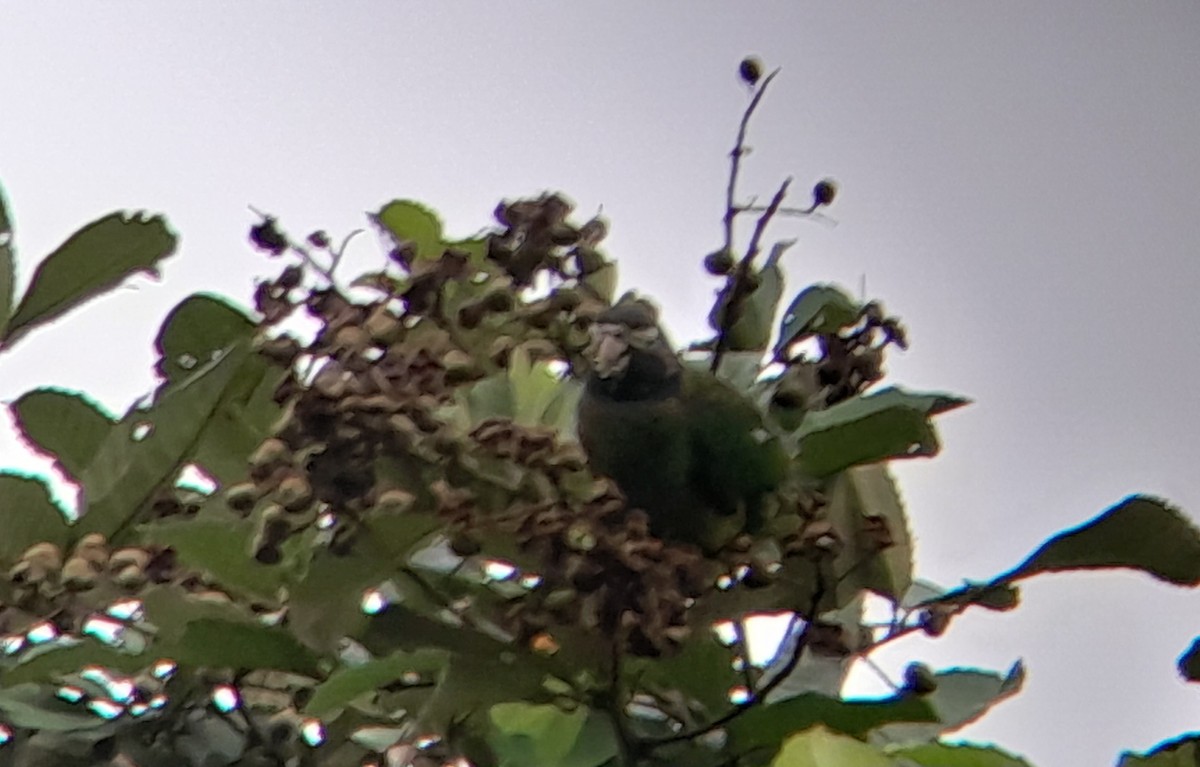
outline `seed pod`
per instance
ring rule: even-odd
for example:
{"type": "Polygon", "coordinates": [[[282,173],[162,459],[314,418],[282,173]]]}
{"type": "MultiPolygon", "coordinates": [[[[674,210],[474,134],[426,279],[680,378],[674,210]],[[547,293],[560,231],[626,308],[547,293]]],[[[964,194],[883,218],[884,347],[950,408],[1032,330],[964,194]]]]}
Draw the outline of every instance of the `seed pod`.
{"type": "Polygon", "coordinates": [[[98,578],[97,568],[90,561],[78,556],[74,556],[65,563],[62,572],[62,583],[68,590],[77,592],[89,590],[96,585],[98,578]]]}
{"type": "Polygon", "coordinates": [[[404,331],[403,325],[382,303],[370,313],[364,322],[363,328],[373,341],[380,344],[389,345],[399,340],[404,331]]]}
{"type": "Polygon", "coordinates": [[[836,196],[838,189],[836,181],[829,179],[823,179],[815,184],[812,191],[814,205],[818,207],[826,206],[832,203],[836,196]]]}
{"type": "Polygon", "coordinates": [[[936,675],[930,667],[923,663],[915,662],[907,666],[904,673],[904,689],[917,695],[926,695],[935,691],[939,685],[936,675]]]}
{"type": "Polygon", "coordinates": [[[62,565],[62,553],[60,548],[55,544],[48,542],[39,542],[29,547],[21,556],[21,561],[38,564],[51,569],[58,570],[62,565]]]}
{"type": "Polygon", "coordinates": [[[226,503],[233,510],[244,514],[249,512],[258,500],[260,496],[259,490],[256,484],[251,482],[247,482],[230,486],[226,492],[226,503]]]}
{"type": "Polygon", "coordinates": [[[762,77],[762,64],[761,60],[754,56],[748,56],[741,61],[739,67],[739,74],[741,78],[747,85],[752,86],[756,85],[762,77]]]}
{"type": "Polygon", "coordinates": [[[109,554],[107,540],[103,534],[93,533],[84,536],[76,544],[72,554],[72,558],[80,558],[95,565],[103,566],[108,562],[109,554]]]}
{"type": "Polygon", "coordinates": [[[304,275],[304,271],[302,267],[295,265],[290,265],[283,270],[277,280],[278,285],[285,290],[289,290],[298,286],[302,282],[304,275]]]}
{"type": "Polygon", "coordinates": [[[371,343],[370,333],[362,328],[354,325],[349,325],[339,329],[334,338],[334,346],[339,349],[343,349],[353,353],[361,352],[371,343]]]}
{"type": "Polygon", "coordinates": [[[313,490],[308,481],[302,476],[294,474],[283,479],[276,491],[274,496],[278,503],[286,510],[293,513],[301,511],[309,506],[313,498],[313,490]]]}
{"type": "Polygon", "coordinates": [[[290,460],[291,454],[289,449],[283,441],[277,438],[268,438],[259,445],[249,458],[249,462],[253,475],[265,475],[278,466],[286,464],[290,460]]]}
{"type": "Polygon", "coordinates": [[[135,564],[129,564],[114,571],[111,577],[113,582],[120,587],[128,589],[135,589],[140,587],[147,582],[146,572],[135,564]]]}
{"type": "Polygon", "coordinates": [[[708,254],[704,259],[703,264],[706,271],[715,276],[726,276],[732,271],[735,265],[735,260],[729,250],[725,249],[721,249],[708,254]]]}
{"type": "Polygon", "coordinates": [[[151,554],[143,548],[127,547],[113,552],[109,561],[110,570],[114,572],[130,566],[135,567],[139,570],[144,570],[151,560],[151,554]]]}
{"type": "Polygon", "coordinates": [[[251,228],[249,237],[252,243],[257,247],[268,252],[272,256],[279,256],[288,248],[287,238],[277,228],[275,218],[268,216],[260,223],[251,228]]]}

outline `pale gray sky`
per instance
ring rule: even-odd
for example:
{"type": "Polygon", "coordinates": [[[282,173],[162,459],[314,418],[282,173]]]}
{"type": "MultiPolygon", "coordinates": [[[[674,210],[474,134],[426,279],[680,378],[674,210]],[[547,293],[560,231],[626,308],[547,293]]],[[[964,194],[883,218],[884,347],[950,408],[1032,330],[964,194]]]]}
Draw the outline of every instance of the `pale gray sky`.
{"type": "MultiPolygon", "coordinates": [[[[484,225],[498,198],[561,188],[588,214],[602,206],[613,222],[609,251],[621,261],[622,283],[657,297],[678,339],[700,336],[715,281],[701,276],[698,259],[718,243],[726,157],[746,94],[734,76],[737,61],[752,51],[784,69],[755,120],[745,189],[767,195],[789,173],[800,191],[825,174],[841,181],[835,227],[788,221],[773,233],[800,239],[786,259],[794,289],[813,279],[866,287],[908,323],[914,348],[891,362],[893,382],[972,395],[977,404],[943,419],[943,456],[899,469],[916,533],[920,575],[949,585],[1005,570],[1057,529],[1081,522],[1133,491],[1157,492],[1200,514],[1200,412],[1192,386],[1200,371],[1191,336],[1200,319],[1200,215],[1200,6],[1190,2],[723,4],[693,1],[666,3],[127,2],[0,5],[0,178],[11,203],[24,273],[74,228],[116,207],[164,211],[182,236],[182,251],[167,264],[165,284],[140,283],[28,339],[1,363],[0,397],[8,399],[37,384],[83,387],[116,409],[151,387],[151,342],[158,320],[185,293],[206,288],[249,299],[252,277],[273,268],[245,246],[249,203],[277,213],[296,234],[320,227],[337,234],[362,225],[362,212],[397,196],[425,200],[462,234],[484,225]]],[[[967,615],[940,641],[899,643],[881,659],[894,670],[910,659],[1002,669],[1021,656],[1031,669],[1026,691],[963,733],[1019,751],[1041,767],[1111,764],[1120,748],[1141,748],[1195,726],[1199,689],[1176,680],[1174,660],[1200,630],[1200,598],[1129,574],[1045,578],[1027,585],[1018,613],[967,615]]],[[[12,465],[28,465],[9,436],[1,453],[12,465]]],[[[356,252],[373,259],[377,250],[364,239],[356,252]]]]}

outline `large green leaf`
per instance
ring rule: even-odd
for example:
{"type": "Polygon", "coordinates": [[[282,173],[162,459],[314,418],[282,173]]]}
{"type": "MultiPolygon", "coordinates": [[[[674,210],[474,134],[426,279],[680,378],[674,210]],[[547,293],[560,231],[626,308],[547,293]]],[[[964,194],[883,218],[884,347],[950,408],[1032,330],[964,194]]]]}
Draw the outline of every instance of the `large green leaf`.
{"type": "Polygon", "coordinates": [[[715,718],[731,706],[729,698],[730,690],[743,682],[743,676],[733,668],[734,653],[730,648],[720,643],[713,631],[695,631],[678,652],[662,659],[636,659],[632,661],[640,687],[651,691],[677,689],[704,707],[710,717],[715,718]]]}
{"type": "MultiPolygon", "coordinates": [[[[549,703],[554,696],[545,687],[546,663],[540,658],[527,654],[517,655],[511,646],[491,639],[492,650],[488,651],[485,643],[473,650],[455,651],[434,693],[419,713],[422,726],[443,732],[455,724],[469,719],[482,731],[486,731],[487,715],[497,704],[513,702],[527,704],[549,703]]],[[[458,634],[473,634],[470,629],[457,629],[458,634]]],[[[412,623],[415,629],[424,633],[417,620],[412,623]]],[[[476,640],[489,640],[484,635],[476,634],[476,640]]]]}
{"type": "Polygon", "coordinates": [[[898,602],[911,586],[913,565],[911,535],[902,500],[893,478],[885,464],[852,467],[833,478],[826,513],[844,544],[838,556],[837,571],[844,574],[838,587],[848,586],[854,591],[865,588],[898,602]],[[880,546],[889,540],[892,544],[880,550],[880,546]]]}
{"type": "Polygon", "coordinates": [[[823,410],[808,412],[793,436],[800,445],[799,463],[808,473],[818,477],[828,476],[851,466],[890,459],[934,455],[940,447],[930,418],[968,404],[969,400],[949,394],[918,394],[890,386],[878,392],[855,397],[823,410]]]}
{"type": "Polygon", "coordinates": [[[1009,582],[1046,572],[1088,569],[1125,568],[1141,570],[1157,578],[1177,585],[1194,586],[1200,584],[1200,531],[1186,515],[1160,500],[1144,496],[1131,496],[1087,523],[1061,533],[1049,539],[1021,564],[997,580],[1009,582]]]}
{"type": "Polygon", "coordinates": [[[74,528],[78,535],[97,531],[112,537],[132,520],[157,488],[172,482],[180,469],[188,462],[215,413],[237,383],[236,376],[249,352],[244,346],[236,348],[203,368],[178,387],[167,392],[150,409],[131,411],[110,433],[99,446],[95,457],[79,477],[84,488],[85,512],[74,528]]]}
{"type": "MultiPolygon", "coordinates": [[[[587,710],[581,708],[568,712],[553,705],[533,705],[522,702],[510,702],[493,705],[488,713],[492,728],[488,742],[499,759],[500,767],[525,767],[532,764],[541,767],[561,767],[572,752],[588,718],[587,710]]],[[[606,760],[597,755],[596,765],[606,760]]]]}
{"type": "MultiPolygon", "coordinates": [[[[361,605],[365,591],[380,585],[395,574],[404,563],[408,553],[415,545],[439,527],[441,523],[430,515],[411,512],[388,518],[371,519],[351,554],[340,556],[324,549],[315,554],[303,578],[290,589],[289,610],[289,627],[308,645],[320,650],[332,651],[342,637],[358,635],[368,622],[361,605]]],[[[397,649],[393,643],[386,651],[397,649]]]]}
{"type": "Polygon", "coordinates": [[[774,351],[778,355],[785,352],[790,345],[803,338],[815,334],[830,334],[857,322],[862,307],[842,289],[831,284],[815,284],[806,288],[795,297],[785,312],[781,322],[779,336],[774,351]]]}
{"type": "Polygon", "coordinates": [[[396,652],[384,658],[373,660],[357,666],[340,668],[314,689],[312,697],[303,709],[307,715],[322,716],[342,708],[361,695],[402,680],[406,675],[416,673],[423,678],[443,668],[447,660],[447,653],[429,649],[412,652],[396,652]]]}
{"type": "Polygon", "coordinates": [[[892,749],[885,749],[886,753],[908,767],[1031,767],[1027,761],[995,746],[964,743],[951,744],[938,742],[921,744],[892,749]]]}
{"type": "Polygon", "coordinates": [[[894,767],[896,763],[878,750],[858,740],[818,726],[789,738],[771,763],[771,767],[894,767]]]}
{"type": "Polygon", "coordinates": [[[916,697],[902,696],[878,700],[841,700],[813,693],[806,693],[775,703],[755,706],[733,720],[728,726],[731,749],[737,754],[760,750],[775,750],[790,735],[818,725],[855,738],[861,738],[874,729],[897,722],[934,723],[938,721],[936,712],[930,702],[916,697]]]}
{"type": "Polygon", "coordinates": [[[78,481],[117,422],[97,404],[89,400],[84,394],[49,388],[39,388],[24,394],[9,406],[17,425],[23,436],[32,446],[49,456],[64,473],[78,481]]]}
{"type": "Polygon", "coordinates": [[[172,649],[171,657],[180,663],[199,667],[245,669],[269,669],[312,675],[318,673],[317,656],[283,628],[208,618],[189,622],[178,644],[172,649]]]}
{"type": "Polygon", "coordinates": [[[13,309],[15,284],[15,248],[13,228],[8,213],[3,189],[0,187],[0,335],[4,331],[13,309]]]}
{"type": "Polygon", "coordinates": [[[141,272],[157,277],[157,264],[175,250],[177,239],[161,216],[132,215],[116,212],[94,222],[76,232],[37,266],[29,286],[8,323],[2,344],[8,348],[34,327],[53,320],[75,306],[118,285],[129,276],[141,272]]]}
{"type": "Polygon", "coordinates": [[[47,486],[40,480],[33,477],[0,473],[0,528],[4,531],[0,538],[0,566],[7,567],[31,544],[46,541],[63,546],[71,533],[63,512],[51,499],[47,486]]]}
{"type": "MultiPolygon", "coordinates": [[[[218,518],[214,515],[206,518],[169,519],[139,527],[144,542],[169,546],[173,548],[179,561],[214,578],[222,587],[238,593],[267,598],[275,597],[279,587],[284,583],[286,572],[282,567],[260,564],[251,555],[251,542],[256,530],[256,523],[250,519],[218,518]]],[[[217,499],[216,503],[223,503],[223,499],[217,499]]]]}
{"type": "Polygon", "coordinates": [[[216,354],[238,342],[248,340],[254,336],[256,325],[247,315],[220,296],[208,294],[195,294],[186,298],[172,309],[162,324],[155,340],[155,347],[159,355],[157,366],[158,372],[167,382],[176,383],[192,375],[198,367],[212,360],[216,354]]]}
{"type": "Polygon", "coordinates": [[[972,583],[938,597],[925,600],[922,605],[978,605],[993,609],[1008,609],[1015,604],[1017,581],[1047,572],[1123,568],[1143,571],[1158,579],[1182,586],[1200,585],[1200,530],[1180,511],[1155,498],[1135,495],[1110,508],[1091,521],[1053,536],[1016,567],[987,582],[972,583]]]}
{"type": "Polygon", "coordinates": [[[269,363],[263,356],[251,353],[242,360],[230,384],[214,410],[190,457],[190,461],[198,464],[223,486],[244,479],[248,473],[248,457],[268,435],[282,410],[274,400],[274,393],[285,372],[269,363]]]}
{"type": "Polygon", "coordinates": [[[1200,763],[1200,733],[1192,732],[1179,737],[1159,744],[1149,751],[1142,753],[1124,752],[1116,767],[1194,767],[1200,763]]]}
{"type": "Polygon", "coordinates": [[[894,722],[875,729],[870,733],[871,741],[882,744],[904,744],[934,741],[941,735],[964,726],[978,719],[992,707],[1019,692],[1023,684],[1025,672],[1022,663],[1015,663],[1006,675],[972,669],[955,669],[934,675],[935,689],[920,698],[931,706],[936,715],[934,723],[894,722]]]}
{"type": "Polygon", "coordinates": [[[376,219],[392,236],[399,243],[409,243],[415,250],[417,259],[437,259],[442,255],[444,248],[442,237],[442,223],[434,212],[422,204],[409,200],[395,200],[383,206],[376,214],[376,219]]]}

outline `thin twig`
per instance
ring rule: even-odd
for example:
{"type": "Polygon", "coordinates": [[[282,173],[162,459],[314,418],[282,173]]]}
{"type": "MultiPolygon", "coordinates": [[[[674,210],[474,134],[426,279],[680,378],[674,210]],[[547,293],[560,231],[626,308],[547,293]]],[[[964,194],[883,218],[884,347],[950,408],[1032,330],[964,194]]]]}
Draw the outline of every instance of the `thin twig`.
{"type": "MultiPolygon", "coordinates": [[[[651,741],[646,744],[651,749],[700,737],[723,727],[756,705],[760,703],[795,670],[808,643],[808,634],[816,620],[816,614],[828,591],[819,564],[816,569],[816,583],[804,626],[789,657],[778,673],[758,690],[752,690],[747,700],[731,709],[721,716],[706,725],[660,739],[651,741]]],[[[788,626],[787,635],[793,631],[797,621],[802,620],[798,614],[794,614],[788,626]]]]}
{"type": "MultiPolygon", "coordinates": [[[[310,267],[328,282],[330,286],[336,288],[336,284],[333,273],[340,258],[340,252],[333,262],[333,266],[329,268],[323,266],[303,247],[285,235],[287,247],[299,255],[304,263],[310,267]]],[[[252,205],[248,205],[249,210],[264,220],[272,218],[252,205]]]]}
{"type": "Polygon", "coordinates": [[[768,86],[781,70],[777,68],[763,79],[743,114],[740,124],[734,149],[731,152],[731,169],[727,188],[726,203],[726,210],[724,218],[725,240],[724,248],[731,253],[733,246],[734,223],[737,213],[735,202],[737,180],[739,175],[741,159],[746,152],[745,142],[750,119],[761,100],[768,86]]]}
{"type": "MultiPolygon", "coordinates": [[[[783,206],[776,210],[776,215],[784,215],[804,217],[818,217],[825,218],[822,214],[816,213],[820,206],[815,203],[807,207],[799,207],[783,206]]],[[[744,213],[761,213],[766,211],[768,206],[755,204],[752,200],[750,203],[736,207],[735,212],[739,214],[744,213]]]]}

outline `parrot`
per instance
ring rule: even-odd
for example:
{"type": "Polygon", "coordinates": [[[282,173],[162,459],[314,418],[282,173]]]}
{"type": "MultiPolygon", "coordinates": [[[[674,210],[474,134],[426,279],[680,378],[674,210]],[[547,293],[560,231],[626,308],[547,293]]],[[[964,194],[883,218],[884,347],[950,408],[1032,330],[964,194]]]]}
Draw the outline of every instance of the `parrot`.
{"type": "Polygon", "coordinates": [[[598,315],[590,327],[590,343],[584,353],[589,366],[577,410],[577,436],[594,472],[612,478],[625,496],[628,507],[642,509],[649,518],[651,532],[662,539],[696,544],[707,550],[715,550],[741,531],[754,532],[764,523],[763,499],[784,480],[789,460],[779,440],[767,431],[757,408],[732,387],[707,370],[689,367],[678,357],[659,324],[657,308],[645,299],[628,295],[598,315]]]}

